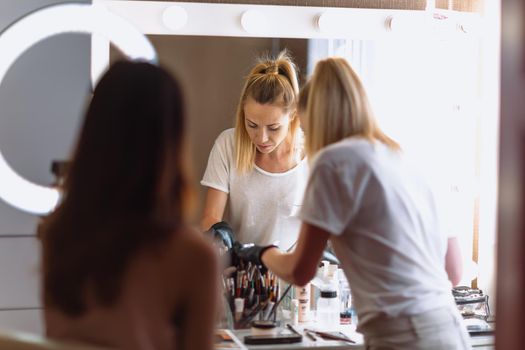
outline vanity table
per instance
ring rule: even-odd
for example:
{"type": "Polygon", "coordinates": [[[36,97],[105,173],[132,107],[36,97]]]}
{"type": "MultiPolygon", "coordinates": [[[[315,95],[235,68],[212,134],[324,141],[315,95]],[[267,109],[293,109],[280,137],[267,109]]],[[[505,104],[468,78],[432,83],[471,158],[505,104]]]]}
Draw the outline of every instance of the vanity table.
{"type": "MultiPolygon", "coordinates": [[[[244,337],[250,335],[251,333],[250,329],[227,330],[227,332],[231,334],[236,338],[235,343],[240,344],[244,347],[234,347],[232,341],[230,346],[226,347],[217,347],[217,349],[224,349],[228,348],[235,349],[252,349],[256,350],[281,349],[285,349],[296,350],[310,348],[322,350],[354,349],[363,350],[365,349],[362,335],[356,332],[354,325],[341,325],[338,330],[357,343],[353,344],[344,341],[334,340],[325,340],[318,336],[315,336],[315,341],[308,337],[304,332],[304,328],[316,329],[310,325],[304,326],[297,325],[293,327],[303,336],[302,341],[298,343],[280,344],[248,345],[244,343],[244,337]]],[[[289,330],[283,327],[279,333],[288,334],[294,334],[289,330]]]]}
{"type": "MultiPolygon", "coordinates": [[[[304,335],[303,331],[304,327],[300,326],[294,326],[303,336],[302,342],[290,344],[248,345],[244,344],[244,337],[251,334],[249,329],[233,330],[229,331],[237,338],[239,344],[241,344],[246,349],[261,350],[278,349],[296,350],[310,348],[321,350],[341,350],[345,349],[354,350],[364,350],[363,338],[361,334],[355,332],[355,327],[352,325],[344,326],[340,326],[339,330],[351,339],[356,341],[356,344],[351,344],[347,342],[331,340],[324,340],[319,337],[316,337],[316,341],[311,340],[310,338],[304,335]]],[[[495,344],[494,335],[482,335],[480,336],[471,336],[472,350],[495,350],[495,344]]],[[[241,346],[236,349],[243,349],[241,346]]],[[[230,348],[235,349],[235,347],[230,348]]]]}
{"type": "Polygon", "coordinates": [[[495,348],[495,339],[494,335],[484,335],[480,336],[471,336],[472,346],[473,350],[494,350],[495,348]]]}

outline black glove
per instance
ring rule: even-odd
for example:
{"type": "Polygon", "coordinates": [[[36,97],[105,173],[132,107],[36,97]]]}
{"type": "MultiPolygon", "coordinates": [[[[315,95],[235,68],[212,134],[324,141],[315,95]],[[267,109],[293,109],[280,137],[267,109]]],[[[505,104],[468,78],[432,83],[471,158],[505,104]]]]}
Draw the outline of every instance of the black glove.
{"type": "Polygon", "coordinates": [[[204,233],[211,235],[210,236],[214,239],[221,241],[228,250],[232,250],[235,241],[235,237],[232,229],[227,222],[223,221],[218,222],[211,226],[209,230],[204,233]]]}
{"type": "Polygon", "coordinates": [[[239,242],[235,242],[233,247],[234,253],[238,259],[240,259],[246,262],[250,262],[256,265],[265,267],[261,259],[263,252],[270,248],[276,247],[275,245],[261,246],[253,244],[254,243],[243,244],[239,242]]]}

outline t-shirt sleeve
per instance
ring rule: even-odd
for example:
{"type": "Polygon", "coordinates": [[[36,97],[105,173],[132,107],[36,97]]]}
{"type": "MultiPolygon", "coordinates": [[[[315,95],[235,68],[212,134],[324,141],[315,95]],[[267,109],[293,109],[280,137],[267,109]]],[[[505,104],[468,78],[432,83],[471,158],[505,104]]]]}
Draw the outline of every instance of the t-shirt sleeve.
{"type": "Polygon", "coordinates": [[[316,164],[312,170],[305,192],[303,203],[299,216],[302,221],[325,230],[330,233],[336,235],[341,235],[352,217],[355,210],[354,200],[352,200],[352,190],[351,185],[345,177],[341,169],[335,166],[327,164],[316,164]]]}
{"type": "Polygon", "coordinates": [[[201,185],[219,190],[229,194],[230,163],[232,151],[231,146],[224,132],[216,139],[209,156],[207,166],[203,177],[201,181],[201,185]]]}

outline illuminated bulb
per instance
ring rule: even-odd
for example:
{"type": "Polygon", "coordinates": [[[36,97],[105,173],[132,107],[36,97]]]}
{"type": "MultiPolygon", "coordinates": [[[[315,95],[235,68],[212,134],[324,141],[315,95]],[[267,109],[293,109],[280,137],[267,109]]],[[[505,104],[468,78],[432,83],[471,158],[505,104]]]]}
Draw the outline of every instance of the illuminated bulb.
{"type": "Polygon", "coordinates": [[[327,34],[332,32],[336,32],[340,29],[339,26],[340,20],[335,13],[325,12],[318,16],[316,21],[317,27],[318,30],[323,33],[327,34]]]}
{"type": "Polygon", "coordinates": [[[322,14],[318,15],[315,22],[316,22],[317,28],[320,32],[321,32],[325,31],[322,29],[327,25],[325,24],[326,20],[326,16],[323,12],[322,14]]]}
{"type": "Polygon", "coordinates": [[[163,24],[169,29],[173,31],[179,30],[185,26],[187,22],[188,18],[187,11],[183,7],[179,6],[169,6],[163,11],[162,18],[163,24]]]}
{"type": "Polygon", "coordinates": [[[430,18],[426,17],[415,17],[401,16],[395,15],[397,16],[388,16],[385,21],[385,26],[388,31],[398,34],[414,35],[418,35],[422,36],[426,34],[429,30],[430,26],[432,23],[430,18]]]}
{"type": "MultiPolygon", "coordinates": [[[[0,36],[0,85],[9,69],[23,53],[35,44],[49,37],[63,33],[76,32],[100,35],[114,43],[117,48],[129,58],[147,61],[153,63],[157,62],[156,52],[147,38],[128,22],[120,17],[111,13],[104,8],[96,5],[69,3],[49,6],[29,14],[8,27],[0,36]]],[[[56,189],[32,183],[22,177],[11,168],[0,152],[0,198],[14,207],[27,212],[37,214],[47,214],[53,210],[59,201],[59,194],[56,189]]]]}
{"type": "Polygon", "coordinates": [[[469,32],[468,27],[467,25],[458,23],[456,27],[456,29],[460,32],[465,33],[465,34],[469,32]]]}
{"type": "Polygon", "coordinates": [[[396,22],[397,22],[393,16],[388,16],[386,20],[385,21],[385,26],[387,29],[387,30],[391,31],[395,30],[396,22]]]}
{"type": "Polygon", "coordinates": [[[242,14],[241,21],[242,28],[248,33],[253,34],[259,34],[263,33],[268,26],[268,21],[264,13],[255,9],[251,9],[246,11],[242,14]]]}

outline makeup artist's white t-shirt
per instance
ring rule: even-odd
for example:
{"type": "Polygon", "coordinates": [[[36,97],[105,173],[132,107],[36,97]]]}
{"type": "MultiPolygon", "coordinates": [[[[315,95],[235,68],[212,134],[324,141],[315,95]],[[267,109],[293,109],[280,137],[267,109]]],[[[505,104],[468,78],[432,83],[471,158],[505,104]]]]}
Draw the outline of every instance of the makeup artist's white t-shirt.
{"type": "Polygon", "coordinates": [[[201,183],[202,185],[228,193],[228,208],[225,220],[231,225],[238,240],[244,243],[253,243],[264,245],[279,242],[279,247],[286,250],[293,245],[297,239],[301,222],[297,217],[302,201],[308,174],[308,164],[305,157],[294,168],[282,173],[270,173],[256,166],[251,172],[240,176],[235,168],[234,129],[227,129],[220,134],[216,140],[210,154],[207,167],[201,183]]]}
{"type": "Polygon", "coordinates": [[[434,199],[429,186],[411,169],[404,162],[401,154],[378,142],[373,144],[364,139],[350,138],[331,145],[321,151],[314,161],[300,214],[301,220],[330,232],[333,248],[342,265],[349,282],[361,325],[379,315],[392,317],[416,314],[446,306],[451,306],[454,302],[451,293],[451,286],[445,268],[445,256],[447,248],[447,235],[441,231],[434,199]]]}

